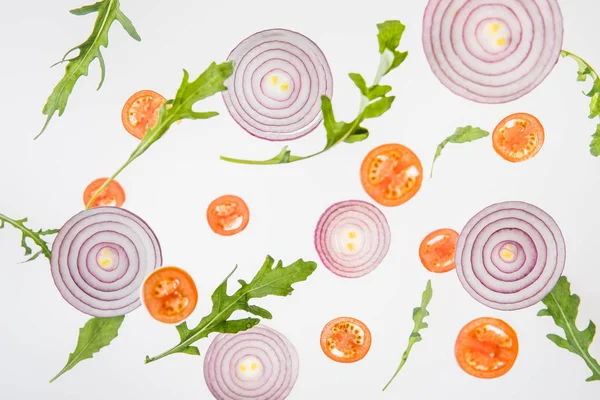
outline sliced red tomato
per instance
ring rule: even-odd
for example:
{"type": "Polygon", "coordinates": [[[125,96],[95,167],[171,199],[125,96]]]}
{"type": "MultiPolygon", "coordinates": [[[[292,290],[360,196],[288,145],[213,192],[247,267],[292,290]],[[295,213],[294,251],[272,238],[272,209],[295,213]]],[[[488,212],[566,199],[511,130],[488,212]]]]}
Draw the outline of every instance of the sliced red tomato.
{"type": "Polygon", "coordinates": [[[198,292],[195,283],[191,277],[187,272],[180,268],[172,266],[166,266],[154,270],[145,280],[143,286],[143,303],[146,308],[152,317],[160,322],[172,324],[178,323],[186,319],[194,310],[197,304],[198,298],[198,292]]]}
{"type": "Polygon", "coordinates": [[[398,206],[410,200],[420,189],[423,177],[423,171],[421,161],[412,150],[400,144],[385,144],[372,149],[364,159],[361,168],[361,182],[368,195],[379,204],[386,206],[398,206]]]}
{"type": "MultiPolygon", "coordinates": [[[[116,180],[112,180],[108,185],[97,197],[91,207],[106,206],[112,206],[121,207],[126,200],[126,196],[123,188],[116,180]]],[[[96,192],[104,183],[109,178],[98,178],[90,183],[84,190],[83,197],[84,205],[87,205],[96,192]]]]}
{"type": "Polygon", "coordinates": [[[211,202],[207,209],[207,218],[210,228],[216,233],[223,236],[229,236],[234,235],[244,230],[248,224],[250,216],[248,207],[244,200],[237,196],[233,195],[225,195],[219,197],[211,202]]]}
{"type": "Polygon", "coordinates": [[[545,134],[543,126],[537,118],[530,114],[524,113],[515,113],[504,118],[495,128],[492,135],[493,146],[496,153],[506,160],[512,162],[521,162],[529,159],[535,156],[541,149],[544,143],[545,138],[545,134]]]}
{"type": "Polygon", "coordinates": [[[511,326],[502,320],[488,317],[476,319],[464,326],[457,337],[455,347],[455,357],[460,367],[468,374],[478,378],[488,379],[497,378],[505,374],[513,367],[519,352],[519,345],[517,335],[511,326]]]}
{"type": "Polygon", "coordinates": [[[132,135],[139,139],[144,137],[148,129],[154,126],[158,119],[160,106],[167,100],[162,95],[150,90],[142,90],[133,94],[126,102],[122,110],[122,122],[125,129],[132,135]]]}
{"type": "Polygon", "coordinates": [[[437,273],[443,273],[455,269],[454,259],[456,246],[459,234],[455,231],[447,228],[443,228],[434,231],[427,235],[422,241],[419,248],[419,256],[423,266],[429,271],[437,273]]]}
{"type": "Polygon", "coordinates": [[[352,363],[360,360],[365,357],[370,349],[371,343],[371,333],[367,326],[362,322],[354,318],[348,317],[339,317],[327,323],[321,332],[320,343],[321,347],[326,356],[334,361],[342,363],[352,363]]]}

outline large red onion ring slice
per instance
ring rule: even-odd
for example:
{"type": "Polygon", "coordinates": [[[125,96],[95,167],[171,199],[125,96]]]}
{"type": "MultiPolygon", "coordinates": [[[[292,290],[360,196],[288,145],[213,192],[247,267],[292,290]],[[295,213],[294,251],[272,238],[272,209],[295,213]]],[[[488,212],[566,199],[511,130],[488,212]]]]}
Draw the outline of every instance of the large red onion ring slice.
{"type": "Polygon", "coordinates": [[[229,55],[228,61],[234,61],[234,73],[224,82],[228,89],[222,94],[229,113],[240,126],[254,136],[271,141],[283,141],[296,139],[306,135],[315,129],[320,123],[322,118],[320,97],[324,94],[331,98],[333,90],[333,80],[331,70],[323,53],[315,43],[300,33],[283,29],[272,29],[256,33],[243,40],[229,55]]]}
{"type": "Polygon", "coordinates": [[[162,264],[162,257],[159,243],[154,233],[142,219],[129,211],[116,207],[98,207],[78,213],[68,220],[60,230],[52,245],[51,260],[51,272],[57,288],[66,301],[81,312],[97,317],[109,317],[127,314],[141,305],[139,289],[147,274],[162,264]]]}
{"type": "Polygon", "coordinates": [[[383,213],[375,206],[368,202],[357,200],[349,200],[333,204],[321,216],[316,227],[314,236],[315,246],[319,256],[324,265],[336,275],[347,278],[356,278],[361,277],[371,272],[379,266],[387,254],[391,241],[390,227],[383,213]]]}
{"type": "Polygon", "coordinates": [[[260,324],[246,331],[235,334],[221,334],[217,335],[207,350],[204,363],[204,375],[207,386],[215,398],[221,400],[283,400],[288,397],[296,382],[299,372],[299,359],[296,349],[289,340],[276,330],[260,324]]]}
{"type": "Polygon", "coordinates": [[[557,0],[429,0],[424,14],[422,38],[425,54],[432,70],[442,84],[459,96],[481,103],[503,103],[515,100],[525,95],[542,83],[558,61],[563,40],[563,18],[557,0]]]}
{"type": "Polygon", "coordinates": [[[474,299],[491,308],[508,311],[522,309],[538,303],[552,290],[564,270],[566,255],[565,242],[562,233],[554,219],[538,207],[524,202],[510,201],[491,205],[477,214],[466,224],[458,238],[455,256],[456,271],[461,284],[474,299]]]}

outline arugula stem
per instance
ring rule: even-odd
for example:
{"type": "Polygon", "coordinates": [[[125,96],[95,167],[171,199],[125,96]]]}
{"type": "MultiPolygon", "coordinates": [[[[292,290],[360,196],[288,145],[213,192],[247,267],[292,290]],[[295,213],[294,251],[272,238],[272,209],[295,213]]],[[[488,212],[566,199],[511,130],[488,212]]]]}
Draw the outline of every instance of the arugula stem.
{"type": "MultiPolygon", "coordinates": [[[[41,248],[44,255],[50,260],[50,250],[47,245],[47,244],[40,236],[30,229],[24,226],[23,221],[20,222],[12,219],[5,215],[0,213],[0,221],[5,222],[22,232],[23,235],[30,238],[41,248]]],[[[0,227],[2,227],[1,223],[0,227]]]]}
{"type": "Polygon", "coordinates": [[[590,64],[585,61],[585,60],[571,52],[565,50],[561,50],[562,56],[565,57],[567,56],[572,58],[577,61],[582,63],[583,64],[589,69],[589,73],[594,81],[600,77],[590,64]]]}
{"type": "Polygon", "coordinates": [[[103,184],[95,193],[92,197],[91,199],[86,206],[86,210],[87,210],[91,207],[93,203],[103,190],[119,175],[121,171],[127,167],[137,156],[135,157],[130,157],[125,164],[122,165],[111,177],[106,180],[103,184]]]}
{"type": "MultiPolygon", "coordinates": [[[[327,146],[320,151],[306,156],[301,156],[289,155],[289,159],[283,161],[279,156],[266,160],[250,160],[233,158],[224,156],[220,156],[220,160],[238,164],[259,165],[269,165],[294,162],[308,159],[321,154],[332,148],[349,137],[365,118],[363,114],[366,108],[371,102],[365,95],[361,94],[361,98],[358,115],[346,133],[337,141],[327,146]]],[[[380,61],[372,86],[378,85],[390,66],[389,61],[389,55],[385,52],[380,55],[380,61]]]]}
{"type": "MultiPolygon", "coordinates": [[[[399,373],[407,361],[410,352],[413,346],[416,342],[412,341],[409,341],[409,344],[402,356],[401,362],[398,367],[394,374],[382,390],[383,391],[385,391],[399,373]]],[[[416,333],[414,329],[412,333],[412,334],[416,333]]]]}

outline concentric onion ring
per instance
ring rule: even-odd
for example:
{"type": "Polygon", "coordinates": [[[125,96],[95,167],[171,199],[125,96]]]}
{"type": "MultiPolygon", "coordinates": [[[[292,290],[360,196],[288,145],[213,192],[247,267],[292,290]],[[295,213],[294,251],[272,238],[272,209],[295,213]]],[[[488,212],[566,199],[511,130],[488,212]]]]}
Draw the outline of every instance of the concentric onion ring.
{"type": "Polygon", "coordinates": [[[558,61],[563,40],[563,17],[557,0],[429,0],[424,16],[422,38],[425,53],[433,72],[442,83],[455,94],[479,103],[503,103],[515,100],[525,95],[542,83],[558,61]]]}
{"type": "Polygon", "coordinates": [[[262,325],[258,325],[248,330],[235,334],[219,334],[213,341],[207,351],[204,363],[204,375],[208,388],[216,399],[223,400],[283,400],[288,397],[296,382],[299,371],[299,360],[297,352],[291,342],[280,333],[273,329],[262,325]]]}
{"type": "Polygon", "coordinates": [[[390,227],[383,213],[375,206],[367,202],[356,200],[349,200],[333,204],[322,215],[317,224],[314,237],[316,249],[323,264],[336,275],[347,278],[356,278],[361,277],[371,272],[381,264],[389,249],[391,241],[390,227]]]}
{"type": "Polygon", "coordinates": [[[260,138],[273,141],[293,140],[306,135],[315,129],[323,119],[319,102],[322,95],[332,96],[333,86],[332,74],[325,56],[316,44],[300,33],[283,29],[272,29],[256,33],[245,39],[229,54],[228,61],[234,60],[234,72],[224,84],[229,90],[223,92],[223,97],[228,110],[236,122],[249,133],[260,138]]]}
{"type": "Polygon", "coordinates": [[[52,245],[51,258],[51,272],[56,286],[65,300],[79,311],[97,317],[109,317],[127,314],[141,305],[139,289],[147,274],[162,264],[162,257],[159,243],[154,233],[144,221],[133,213],[122,208],[108,206],[95,208],[80,212],[67,221],[60,230],[52,245]]]}
{"type": "Polygon", "coordinates": [[[565,242],[561,231],[552,217],[536,206],[524,202],[510,201],[492,205],[481,211],[468,222],[459,236],[455,256],[456,271],[461,284],[472,297],[481,303],[492,308],[505,311],[522,309],[533,305],[542,300],[553,288],[564,270],[566,255],[565,242]]]}

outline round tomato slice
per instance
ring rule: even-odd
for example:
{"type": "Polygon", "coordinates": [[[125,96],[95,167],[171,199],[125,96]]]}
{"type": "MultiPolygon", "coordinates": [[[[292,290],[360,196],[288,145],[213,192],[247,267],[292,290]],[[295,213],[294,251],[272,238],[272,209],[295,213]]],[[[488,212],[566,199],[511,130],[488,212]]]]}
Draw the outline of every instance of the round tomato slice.
{"type": "Polygon", "coordinates": [[[419,255],[422,265],[428,270],[435,273],[443,273],[453,270],[455,267],[454,259],[456,246],[459,234],[455,231],[447,228],[443,228],[434,231],[427,235],[422,241],[419,248],[419,255]]]}
{"type": "Polygon", "coordinates": [[[544,128],[538,119],[532,115],[525,113],[515,113],[504,118],[495,128],[492,135],[493,146],[496,153],[506,160],[512,162],[521,162],[529,159],[535,156],[541,149],[544,143],[545,137],[544,128]]]}
{"type": "Polygon", "coordinates": [[[507,373],[513,366],[516,360],[519,349],[517,334],[510,325],[499,319],[484,317],[472,321],[462,328],[456,340],[455,349],[455,357],[460,367],[467,373],[478,378],[488,379],[497,378],[507,373]]]}
{"type": "Polygon", "coordinates": [[[122,122],[125,129],[132,135],[139,139],[143,138],[149,128],[155,125],[158,119],[160,106],[167,100],[162,95],[150,90],[142,90],[133,94],[126,102],[122,110],[122,122]]]}
{"type": "Polygon", "coordinates": [[[207,218],[210,228],[216,233],[223,236],[229,236],[234,235],[244,230],[248,224],[250,215],[249,210],[245,202],[240,197],[233,195],[224,195],[212,201],[207,209],[207,218]]]}
{"type": "Polygon", "coordinates": [[[179,323],[187,318],[194,310],[197,304],[198,298],[198,292],[195,283],[189,274],[182,269],[174,266],[165,266],[155,270],[145,279],[142,290],[142,295],[143,303],[150,314],[153,318],[161,322],[171,324],[179,323]]]}
{"type": "MultiPolygon", "coordinates": [[[[97,197],[91,207],[106,206],[112,206],[121,207],[125,201],[126,197],[124,190],[120,184],[115,179],[108,184],[108,185],[97,197]]],[[[96,192],[104,183],[109,178],[98,178],[90,183],[84,190],[83,197],[84,205],[87,205],[96,192]]]]}
{"type": "Polygon", "coordinates": [[[361,182],[368,195],[378,203],[385,206],[398,206],[410,200],[420,189],[423,176],[422,164],[416,154],[408,148],[399,144],[385,144],[372,149],[364,159],[361,168],[361,182]]]}
{"type": "Polygon", "coordinates": [[[339,317],[327,323],[323,329],[320,338],[320,344],[325,355],[334,361],[342,363],[352,363],[360,360],[365,357],[369,350],[371,345],[371,333],[367,326],[362,322],[356,319],[349,317],[339,317]]]}

